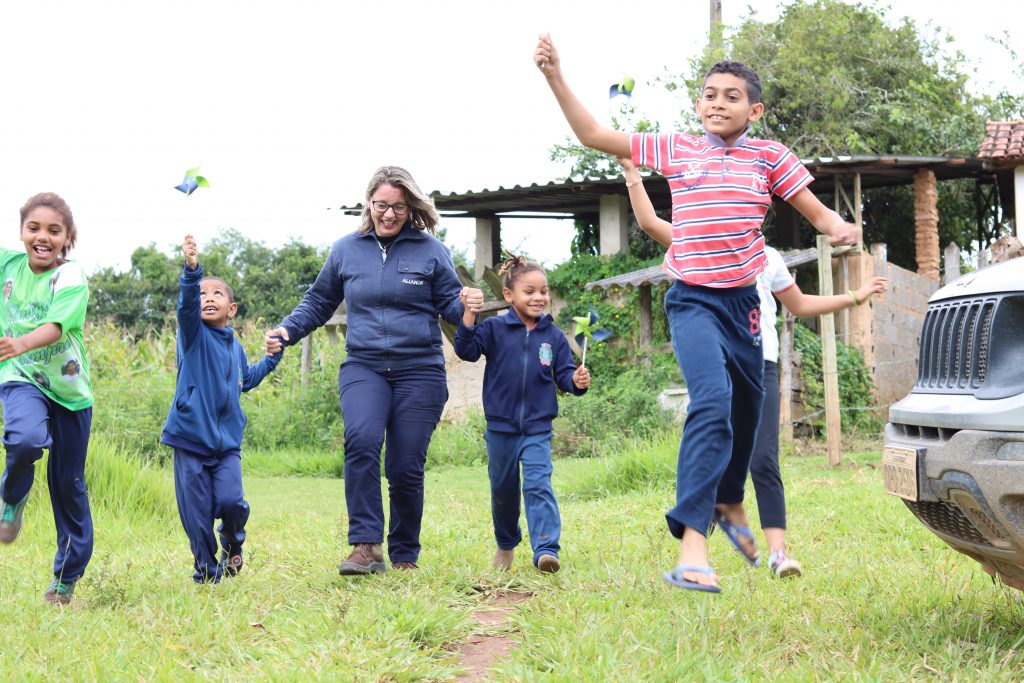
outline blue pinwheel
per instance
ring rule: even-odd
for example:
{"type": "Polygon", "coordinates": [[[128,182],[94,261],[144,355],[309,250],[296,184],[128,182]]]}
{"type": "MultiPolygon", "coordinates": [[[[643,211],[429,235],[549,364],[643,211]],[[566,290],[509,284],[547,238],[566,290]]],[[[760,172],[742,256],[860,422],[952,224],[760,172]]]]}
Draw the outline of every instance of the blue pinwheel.
{"type": "Polygon", "coordinates": [[[585,363],[588,340],[593,339],[596,344],[605,341],[614,335],[610,329],[604,328],[594,328],[599,320],[599,316],[593,308],[587,316],[573,317],[573,319],[576,323],[576,328],[577,332],[574,338],[578,346],[582,347],[582,353],[581,366],[585,368],[585,363]]]}
{"type": "Polygon", "coordinates": [[[199,167],[197,167],[186,171],[184,179],[181,183],[173,188],[189,196],[199,187],[209,188],[209,184],[205,177],[198,175],[199,167]]]}
{"type": "Polygon", "coordinates": [[[624,96],[629,99],[635,86],[635,80],[629,76],[624,76],[622,80],[614,84],[612,84],[609,90],[609,98],[612,99],[619,96],[624,96]]]}

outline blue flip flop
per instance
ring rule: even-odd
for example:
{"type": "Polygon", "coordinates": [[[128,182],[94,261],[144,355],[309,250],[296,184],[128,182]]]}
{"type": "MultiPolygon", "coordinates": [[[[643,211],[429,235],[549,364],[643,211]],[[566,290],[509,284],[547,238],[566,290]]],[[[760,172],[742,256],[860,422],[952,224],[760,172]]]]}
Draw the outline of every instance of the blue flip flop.
{"type": "Polygon", "coordinates": [[[690,565],[679,565],[670,572],[664,572],[663,577],[666,582],[674,586],[686,589],[714,593],[721,593],[721,588],[714,585],[707,585],[687,580],[681,575],[685,572],[698,572],[709,576],[715,572],[711,567],[701,567],[690,565]]]}
{"type": "Polygon", "coordinates": [[[757,567],[761,566],[761,561],[759,557],[748,555],[740,541],[740,537],[749,538],[752,542],[754,539],[754,533],[747,527],[740,526],[732,523],[720,512],[716,512],[715,520],[734,547],[752,566],[757,567]]]}

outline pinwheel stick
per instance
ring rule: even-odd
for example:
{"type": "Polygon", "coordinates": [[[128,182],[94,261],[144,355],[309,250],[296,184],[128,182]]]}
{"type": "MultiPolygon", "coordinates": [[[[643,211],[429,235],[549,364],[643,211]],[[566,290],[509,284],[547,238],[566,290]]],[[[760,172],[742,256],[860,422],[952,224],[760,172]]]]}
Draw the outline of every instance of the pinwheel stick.
{"type": "Polygon", "coordinates": [[[582,352],[581,367],[585,367],[588,337],[584,337],[583,349],[582,352]]]}

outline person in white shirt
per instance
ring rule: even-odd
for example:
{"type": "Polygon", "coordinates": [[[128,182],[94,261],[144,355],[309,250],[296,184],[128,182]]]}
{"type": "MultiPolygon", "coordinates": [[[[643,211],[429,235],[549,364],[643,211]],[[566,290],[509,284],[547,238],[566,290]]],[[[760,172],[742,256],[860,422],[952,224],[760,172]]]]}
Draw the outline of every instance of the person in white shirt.
{"type": "MultiPolygon", "coordinates": [[[[802,575],[801,564],[786,555],[786,521],[784,489],[780,474],[778,456],[778,441],[780,398],[778,369],[779,341],[776,325],[777,312],[776,297],[796,317],[811,317],[837,311],[864,303],[873,295],[887,291],[888,281],[883,277],[874,277],[858,290],[831,296],[808,295],[802,292],[789,272],[780,253],[766,244],[767,267],[757,277],[760,306],[761,344],[765,361],[764,374],[765,395],[754,449],[750,463],[750,472],[758,504],[758,513],[770,554],[768,566],[779,578],[802,575]]],[[[617,158],[623,169],[633,211],[641,228],[656,241],[665,245],[671,241],[671,224],[658,217],[643,185],[642,178],[630,159],[617,158]]],[[[753,535],[748,528],[735,529],[753,543],[753,535]]]]}

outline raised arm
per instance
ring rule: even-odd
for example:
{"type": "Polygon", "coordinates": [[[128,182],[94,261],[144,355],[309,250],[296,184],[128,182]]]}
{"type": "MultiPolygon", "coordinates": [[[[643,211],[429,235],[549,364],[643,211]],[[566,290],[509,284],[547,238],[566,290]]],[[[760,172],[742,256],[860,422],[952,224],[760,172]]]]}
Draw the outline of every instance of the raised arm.
{"type": "Polygon", "coordinates": [[[804,294],[797,284],[775,294],[790,313],[799,317],[810,317],[834,312],[862,304],[875,294],[884,293],[888,287],[888,280],[883,277],[874,277],[866,284],[854,292],[827,296],[804,294]]]}
{"type": "Polygon", "coordinates": [[[672,234],[672,224],[658,217],[643,184],[643,179],[629,157],[616,157],[623,169],[630,201],[633,212],[641,229],[659,243],[666,247],[671,246],[672,234]]]}
{"type": "Polygon", "coordinates": [[[597,121],[585,108],[568,86],[562,73],[559,55],[548,33],[540,34],[534,57],[534,62],[543,74],[572,130],[582,144],[588,147],[620,157],[629,157],[631,153],[629,134],[601,126],[597,121]]]}
{"type": "Polygon", "coordinates": [[[821,233],[829,237],[829,244],[834,245],[856,245],[860,238],[860,229],[854,224],[844,221],[839,214],[825,206],[806,186],[787,200],[795,208],[821,233]]]}
{"type": "Polygon", "coordinates": [[[188,233],[183,239],[183,251],[185,262],[179,282],[179,294],[176,311],[178,324],[182,337],[182,342],[187,346],[193,342],[197,335],[201,326],[200,283],[203,273],[198,261],[198,249],[194,237],[188,233]]]}

